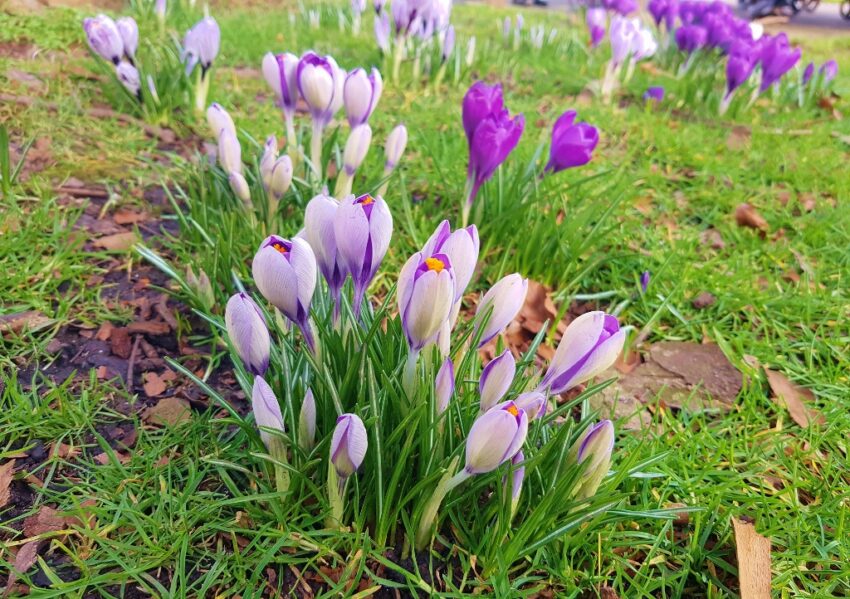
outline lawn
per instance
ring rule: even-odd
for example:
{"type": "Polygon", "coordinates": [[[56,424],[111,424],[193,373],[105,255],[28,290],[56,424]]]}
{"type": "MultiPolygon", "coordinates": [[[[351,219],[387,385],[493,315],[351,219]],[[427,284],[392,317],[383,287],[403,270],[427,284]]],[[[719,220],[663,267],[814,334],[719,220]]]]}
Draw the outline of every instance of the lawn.
{"type": "MultiPolygon", "coordinates": [[[[343,302],[344,333],[333,327],[326,295],[312,305],[326,366],[274,309],[263,308],[274,341],[269,382],[280,397],[289,451],[263,445],[251,415],[251,371],[240,362],[223,324],[227,298],[244,288],[260,301],[250,260],[269,233],[292,237],[302,228],[305,204],[320,188],[301,164],[276,216],[245,211],[210,157],[216,146],[205,119],[186,109],[124,118],[131,104],[86,47],[81,21],[98,9],[64,8],[0,15],[0,123],[9,131],[9,164],[25,161],[0,211],[0,566],[7,596],[62,597],[458,596],[541,597],[747,597],[752,557],[742,540],[749,522],[770,548],[770,597],[850,596],[850,409],[850,182],[848,178],[850,37],[789,36],[808,63],[836,59],[840,69],[829,94],[802,102],[786,88],[716,114],[724,72],[707,57],[683,77],[672,49],[640,64],[608,104],[595,92],[610,54],[607,42],[590,52],[582,15],[527,9],[520,45],[502,35],[502,21],[518,11],[465,3],[452,8],[457,53],[441,82],[412,75],[412,60],[404,61],[397,81],[374,41],[371,5],[354,33],[348,5],[218,1],[209,6],[222,31],[208,99],[226,107],[238,127],[247,179],[254,189],[265,136],[285,137],[284,122],[259,67],[266,51],[331,54],[343,68],[377,66],[384,75],[384,92],[371,119],[373,145],[354,181],[354,193],[375,193],[386,181],[393,240],[370,288],[371,305],[358,320],[348,299],[343,302]],[[463,94],[475,80],[502,84],[510,113],[526,115],[521,143],[481,191],[471,213],[482,242],[475,275],[464,297],[461,320],[472,317],[479,295],[514,271],[532,280],[529,296],[509,330],[480,352],[465,351],[481,332],[461,324],[456,352],[458,389],[444,420],[405,405],[405,346],[395,304],[398,273],[444,218],[460,225],[468,151],[461,116],[463,94]],[[520,365],[512,393],[527,390],[561,336],[558,325],[593,309],[615,314],[630,332],[626,351],[614,367],[557,398],[546,421],[532,422],[533,451],[517,514],[510,510],[509,466],[473,478],[445,497],[434,539],[423,548],[412,541],[431,491],[464,453],[462,438],[442,437],[443,430],[467,432],[477,410],[480,365],[509,347],[520,365]],[[336,412],[330,398],[363,415],[370,437],[365,463],[347,482],[342,522],[323,489],[336,412]],[[613,418],[617,441],[599,493],[578,504],[571,491],[580,471],[564,467],[567,451],[591,418],[613,418]],[[568,108],[599,129],[600,142],[588,165],[538,178],[554,121],[568,108]],[[320,434],[315,447],[300,446],[299,409],[308,381],[317,395],[320,434]],[[410,141],[398,168],[386,179],[382,144],[398,123],[406,125],[410,141]],[[648,85],[666,88],[660,104],[642,100],[648,85]],[[540,49],[528,39],[538,25],[548,34],[540,49]],[[465,65],[471,36],[476,56],[465,65]],[[210,287],[193,282],[203,271],[210,287]]],[[[340,115],[325,134],[324,161],[341,167],[346,128],[340,115]]],[[[147,2],[103,10],[138,16],[143,40],[160,35],[147,2]]],[[[202,13],[175,2],[167,24],[179,37],[202,13]]],[[[417,376],[432,381],[440,361],[423,351],[417,376]]],[[[296,133],[308,148],[309,116],[298,112],[296,133]]]]}

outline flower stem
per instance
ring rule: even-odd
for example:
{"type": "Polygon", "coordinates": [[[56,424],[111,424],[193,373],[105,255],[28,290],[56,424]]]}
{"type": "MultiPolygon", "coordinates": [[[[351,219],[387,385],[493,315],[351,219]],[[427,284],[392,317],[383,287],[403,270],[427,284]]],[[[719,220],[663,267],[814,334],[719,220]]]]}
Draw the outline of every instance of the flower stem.
{"type": "Polygon", "coordinates": [[[405,366],[402,383],[403,384],[403,388],[411,404],[412,403],[415,395],[416,387],[416,373],[419,354],[419,350],[410,350],[405,366]]]}
{"type": "MultiPolygon", "coordinates": [[[[270,436],[268,448],[270,455],[278,462],[287,463],[286,448],[282,439],[275,436],[270,436]]],[[[284,493],[288,492],[290,484],[290,477],[287,468],[277,463],[274,464],[276,489],[279,493],[284,493]]]]}
{"type": "Polygon", "coordinates": [[[444,475],[439,482],[427,504],[423,512],[416,535],[415,542],[415,547],[420,550],[426,546],[431,536],[432,530],[441,504],[447,494],[462,483],[472,475],[464,469],[452,476],[452,472],[456,469],[460,457],[455,457],[444,475]]]}
{"type": "Polygon", "coordinates": [[[353,177],[349,175],[344,168],[338,175],[334,194],[336,198],[344,198],[350,194],[352,189],[353,177]]]}
{"type": "Polygon", "coordinates": [[[322,148],[322,136],[324,127],[319,121],[313,121],[313,131],[311,139],[311,160],[313,169],[316,176],[316,180],[320,183],[322,179],[322,166],[321,162],[322,148]]]}
{"type": "Polygon", "coordinates": [[[327,485],[328,498],[331,509],[331,514],[328,518],[326,523],[329,528],[341,528],[344,509],[344,490],[347,479],[340,479],[335,468],[332,464],[329,465],[327,485]]]}

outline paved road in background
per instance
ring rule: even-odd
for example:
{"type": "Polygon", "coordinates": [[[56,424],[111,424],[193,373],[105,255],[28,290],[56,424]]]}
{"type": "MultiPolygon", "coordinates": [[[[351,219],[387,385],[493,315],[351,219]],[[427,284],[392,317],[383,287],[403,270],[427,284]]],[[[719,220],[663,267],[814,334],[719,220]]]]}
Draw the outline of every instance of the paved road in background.
{"type": "MultiPolygon", "coordinates": [[[[798,31],[802,33],[822,33],[826,32],[830,35],[850,34],[850,20],[844,20],[839,13],[839,4],[821,2],[815,11],[811,13],[803,11],[787,20],[775,17],[768,18],[764,24],[770,29],[786,30],[790,33],[798,31]]],[[[573,0],[549,0],[549,8],[566,8],[578,4],[573,0]]],[[[528,0],[529,6],[534,0],[528,0]]],[[[507,4],[513,0],[508,0],[507,4]]]]}

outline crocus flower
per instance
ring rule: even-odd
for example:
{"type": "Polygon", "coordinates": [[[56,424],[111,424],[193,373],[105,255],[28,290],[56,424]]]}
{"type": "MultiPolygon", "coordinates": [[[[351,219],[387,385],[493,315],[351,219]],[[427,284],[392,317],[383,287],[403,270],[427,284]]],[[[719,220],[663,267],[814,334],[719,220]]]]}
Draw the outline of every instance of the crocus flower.
{"type": "Polygon", "coordinates": [[[305,100],[314,121],[324,126],[330,121],[334,113],[335,100],[337,99],[341,102],[343,98],[337,98],[337,93],[342,93],[342,73],[333,58],[329,56],[320,56],[314,52],[308,50],[299,60],[296,70],[296,83],[301,96],[305,100]]]}
{"type": "Polygon", "coordinates": [[[642,293],[646,293],[650,280],[650,271],[644,271],[640,276],[640,284],[642,293]]]}
{"type": "Polygon", "coordinates": [[[124,47],[122,37],[115,22],[108,16],[100,14],[93,18],[87,18],[83,20],[83,27],[89,45],[93,51],[104,59],[117,65],[124,53],[124,47]]]}
{"type": "Polygon", "coordinates": [[[263,375],[268,368],[270,356],[270,338],[265,319],[256,303],[246,293],[237,293],[228,300],[225,311],[225,323],[230,341],[247,371],[255,375],[263,375]]]}
{"type": "MultiPolygon", "coordinates": [[[[344,172],[349,178],[353,176],[364,160],[371,144],[372,132],[371,127],[365,123],[353,127],[346,143],[343,155],[343,162],[344,172]]],[[[341,195],[347,195],[347,190],[346,193],[341,195]]]]}
{"type": "Polygon", "coordinates": [[[444,64],[451,55],[454,50],[455,42],[455,30],[453,26],[449,25],[445,32],[442,42],[441,51],[441,59],[444,64]]]}
{"type": "Polygon", "coordinates": [[[316,283],[317,271],[315,256],[310,246],[304,239],[296,238],[289,240],[271,234],[262,242],[258,251],[253,258],[252,271],[255,283],[261,294],[273,305],[301,329],[307,343],[315,353],[316,348],[314,336],[309,321],[309,311],[316,283]]]}
{"type": "Polygon", "coordinates": [[[116,69],[117,78],[132,95],[138,96],[141,88],[141,82],[139,73],[135,66],[125,61],[120,61],[116,69]]]}
{"type": "Polygon", "coordinates": [[[779,81],[790,69],[794,67],[801,57],[801,50],[797,48],[790,48],[785,34],[780,34],[764,43],[760,54],[761,70],[762,76],[759,91],[763,92],[779,81]]]}
{"type": "Polygon", "coordinates": [[[475,420],[469,432],[466,443],[466,459],[465,472],[470,475],[490,472],[506,461],[514,457],[523,445],[528,431],[528,416],[514,402],[508,401],[493,408],[475,420]]]}
{"type": "Polygon", "coordinates": [[[249,204],[251,199],[249,186],[246,179],[241,173],[233,171],[228,174],[228,181],[232,191],[241,201],[247,205],[249,204]]]}
{"type": "Polygon", "coordinates": [[[741,85],[749,78],[756,64],[746,56],[738,53],[729,55],[726,66],[727,90],[725,95],[729,96],[741,85]]]}
{"type": "Polygon", "coordinates": [[[598,129],[585,122],[575,123],[576,111],[570,110],[559,117],[553,128],[549,160],[544,171],[555,173],[566,169],[584,165],[588,163],[599,140],[598,129]]]}
{"type": "Polygon", "coordinates": [[[263,428],[273,429],[282,432],[284,431],[284,425],[279,403],[273,391],[263,377],[259,375],[255,377],[252,390],[252,411],[261,437],[267,448],[271,451],[272,434],[261,429],[263,428]]]}
{"type": "Polygon", "coordinates": [[[436,254],[428,256],[418,251],[403,266],[398,279],[397,296],[402,325],[411,353],[414,358],[424,346],[434,340],[444,322],[448,320],[454,303],[455,287],[455,277],[450,258],[444,254],[436,254]]]}
{"type": "Polygon", "coordinates": [[[314,396],[312,390],[308,388],[303,401],[299,415],[299,445],[306,450],[311,450],[315,443],[316,425],[316,406],[314,396]]]}
{"type": "Polygon", "coordinates": [[[262,156],[260,162],[260,171],[263,184],[266,190],[268,190],[271,182],[271,178],[275,163],[278,158],[278,146],[276,136],[272,135],[267,137],[265,142],[262,156]]]}
{"type": "Polygon", "coordinates": [[[803,85],[806,85],[811,79],[814,73],[815,66],[813,62],[809,62],[805,68],[803,73],[802,80],[803,85]]]}
{"type": "Polygon", "coordinates": [[[478,258],[480,246],[478,231],[475,225],[457,229],[452,233],[448,220],[443,220],[423,247],[422,254],[429,255],[440,253],[446,254],[451,261],[455,277],[455,302],[459,301],[470,282],[474,273],[478,258]]]}
{"type": "Polygon", "coordinates": [[[200,64],[202,71],[202,76],[209,70],[220,49],[220,27],[212,17],[205,17],[187,31],[184,38],[183,49],[183,59],[186,63],[186,73],[191,73],[194,69],[195,65],[200,64]]]}
{"type": "Polygon", "coordinates": [[[287,191],[291,184],[293,176],[293,167],[291,158],[287,154],[277,158],[272,166],[268,190],[272,197],[279,201],[287,191]]]}
{"type": "Polygon", "coordinates": [[[520,394],[514,401],[518,407],[524,411],[529,416],[529,421],[533,421],[536,418],[545,415],[547,404],[547,399],[545,394],[539,391],[535,390],[520,394]]]}
{"type": "Polygon", "coordinates": [[[482,325],[483,319],[487,318],[486,324],[482,330],[478,348],[483,346],[501,332],[518,314],[524,303],[528,288],[528,280],[522,278],[519,274],[515,273],[504,277],[489,289],[480,302],[476,311],[475,333],[477,334],[479,329],[482,325]]]}
{"type": "Polygon", "coordinates": [[[293,118],[298,98],[298,90],[296,78],[296,74],[299,58],[295,55],[290,53],[274,54],[270,52],[264,56],[262,63],[262,70],[265,80],[273,91],[282,110],[287,131],[287,143],[293,145],[297,143],[295,135],[293,118]]]}
{"type": "Polygon", "coordinates": [[[380,15],[383,11],[384,5],[385,7],[386,0],[373,0],[373,4],[376,14],[380,15]]]}
{"type": "Polygon", "coordinates": [[[401,158],[406,146],[408,138],[408,133],[406,127],[402,124],[398,124],[391,132],[387,139],[385,147],[385,170],[390,171],[394,170],[401,158]]]}
{"type": "Polygon", "coordinates": [[[435,381],[435,401],[438,414],[442,414],[447,408],[455,387],[455,378],[453,362],[450,358],[446,358],[438,371],[435,381]]]}
{"type": "Polygon", "coordinates": [[[486,412],[500,402],[510,388],[516,372],[516,362],[510,350],[505,350],[501,355],[493,359],[484,367],[479,382],[480,406],[481,412],[486,412]]]}
{"type": "Polygon", "coordinates": [[[622,350],[626,335],[625,330],[620,329],[616,318],[601,311],[594,311],[581,315],[570,324],[565,331],[538,390],[545,391],[552,395],[557,395],[590,379],[612,366],[622,350]]]}
{"type": "Polygon", "coordinates": [[[505,112],[501,84],[490,86],[482,81],[477,81],[467,91],[462,102],[462,122],[469,144],[471,144],[475,130],[485,119],[494,117],[505,112]]]}
{"type": "Polygon", "coordinates": [[[132,64],[134,60],[136,51],[138,46],[139,34],[138,26],[135,20],[131,17],[121,17],[116,22],[116,26],[120,34],[123,44],[123,52],[132,64]]]}
{"type": "Polygon", "coordinates": [[[607,23],[607,14],[604,8],[595,7],[595,8],[587,8],[586,21],[590,36],[590,44],[591,48],[596,48],[605,36],[607,23]]]}
{"type": "Polygon", "coordinates": [[[505,40],[509,39],[512,28],[512,21],[510,16],[505,16],[502,25],[502,33],[505,40]]]}
{"type": "Polygon", "coordinates": [[[365,456],[368,445],[368,438],[365,426],[362,421],[357,415],[348,413],[338,417],[332,438],[330,450],[330,459],[340,479],[344,480],[353,474],[360,466],[365,456]]]}
{"type": "Polygon", "coordinates": [[[338,254],[334,224],[339,204],[334,198],[324,194],[319,194],[311,199],[306,206],[304,224],[304,237],[314,251],[319,269],[327,282],[330,294],[334,304],[334,318],[338,320],[339,310],[339,294],[345,280],[346,272],[340,261],[338,254]]]}
{"type": "Polygon", "coordinates": [[[659,86],[649,86],[643,95],[643,99],[648,101],[652,100],[658,103],[664,100],[665,91],[663,87],[659,86]]]}
{"type": "Polygon", "coordinates": [[[362,67],[352,71],[346,76],[343,89],[343,96],[345,109],[349,124],[353,128],[366,123],[373,112],[381,96],[383,87],[381,73],[374,67],[368,75],[362,67]]]}
{"type": "Polygon", "coordinates": [[[354,14],[359,16],[361,14],[365,11],[367,4],[366,0],[351,0],[352,11],[354,14]]]}
{"type": "Polygon", "coordinates": [[[838,65],[834,58],[820,65],[819,72],[822,78],[824,85],[830,82],[838,75],[838,65]]]}
{"type": "Polygon", "coordinates": [[[390,46],[390,35],[391,27],[389,15],[385,12],[375,17],[374,24],[374,31],[377,44],[380,50],[385,54],[389,52],[390,46]]]}
{"type": "MultiPolygon", "coordinates": [[[[576,462],[584,467],[581,478],[576,489],[576,498],[581,499],[586,499],[594,495],[602,480],[609,470],[614,443],[614,428],[611,420],[604,420],[589,428],[577,443],[576,462]]],[[[571,454],[576,450],[572,449],[571,454]]]]}
{"type": "Polygon", "coordinates": [[[522,486],[524,481],[525,470],[524,463],[525,458],[522,450],[519,450],[511,460],[511,463],[514,468],[512,473],[511,484],[511,496],[513,509],[515,509],[521,495],[522,486]]]}
{"type": "Polygon", "coordinates": [[[609,37],[609,41],[612,51],[611,63],[616,67],[625,63],[633,51],[633,42],[634,38],[637,34],[638,30],[632,20],[619,16],[615,16],[611,22],[609,37]]]}
{"type": "Polygon", "coordinates": [[[207,121],[216,139],[218,139],[222,130],[226,129],[230,131],[235,139],[236,135],[236,129],[233,121],[229,114],[222,106],[217,103],[212,103],[207,111],[207,121]]]}
{"type": "Polygon", "coordinates": [[[227,173],[242,173],[241,151],[241,147],[233,131],[226,127],[221,129],[218,136],[218,156],[219,162],[223,170],[227,173]]]}
{"type": "Polygon", "coordinates": [[[684,25],[676,30],[675,35],[676,42],[680,50],[690,54],[706,45],[708,35],[707,31],[704,27],[697,25],[684,25]]]}
{"type": "Polygon", "coordinates": [[[367,194],[356,198],[349,196],[340,204],[334,224],[337,245],[338,257],[346,272],[351,274],[354,288],[354,312],[358,315],[367,288],[378,269],[389,246],[393,227],[392,216],[386,203],[380,195],[376,198],[367,194]]]}

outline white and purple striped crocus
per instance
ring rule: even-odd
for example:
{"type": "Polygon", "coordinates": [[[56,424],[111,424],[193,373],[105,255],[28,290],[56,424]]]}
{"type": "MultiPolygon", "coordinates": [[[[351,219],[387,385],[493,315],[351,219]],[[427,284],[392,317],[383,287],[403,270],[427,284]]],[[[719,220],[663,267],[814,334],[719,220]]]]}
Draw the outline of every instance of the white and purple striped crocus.
{"type": "Polygon", "coordinates": [[[263,241],[253,259],[252,270],[255,283],[261,294],[290,320],[300,328],[307,344],[313,353],[317,353],[317,343],[310,320],[310,308],[316,284],[317,274],[316,258],[309,244],[304,239],[296,238],[289,240],[272,234],[263,241]]]}
{"type": "Polygon", "coordinates": [[[525,459],[523,451],[519,450],[510,461],[513,468],[511,479],[511,490],[512,512],[516,510],[520,498],[525,475],[525,468],[524,463],[525,459]]]}
{"type": "Polygon", "coordinates": [[[236,135],[236,130],[234,122],[228,112],[218,103],[212,103],[207,110],[207,120],[211,130],[215,138],[219,139],[220,134],[223,129],[229,130],[235,139],[236,135]]]}
{"type": "Polygon", "coordinates": [[[313,131],[311,141],[311,160],[314,171],[320,181],[323,167],[321,163],[322,137],[323,131],[332,118],[343,101],[343,87],[345,74],[338,66],[334,59],[329,56],[321,56],[309,50],[301,58],[296,69],[296,82],[300,94],[308,106],[313,122],[313,131]]]}
{"type": "Polygon", "coordinates": [[[298,89],[296,75],[299,59],[296,55],[289,53],[274,54],[270,52],[264,56],[262,63],[262,71],[265,79],[269,86],[273,90],[283,114],[286,129],[287,145],[291,148],[295,146],[297,142],[294,126],[294,115],[298,98],[298,89]]]}
{"type": "Polygon", "coordinates": [[[398,124],[391,132],[387,139],[385,146],[385,175],[391,173],[397,166],[406,148],[408,137],[408,132],[404,124],[398,124]]]}
{"type": "Polygon", "coordinates": [[[518,273],[513,273],[502,278],[487,291],[478,306],[476,312],[475,335],[480,330],[479,348],[485,345],[511,323],[523,306],[528,288],[528,280],[522,278],[518,273]]]}
{"type": "Polygon", "coordinates": [[[374,32],[377,45],[383,54],[387,54],[390,49],[390,40],[391,28],[390,17],[385,11],[375,16],[374,23],[374,32]]]}
{"type": "Polygon", "coordinates": [[[114,20],[102,13],[93,18],[84,18],[83,27],[89,45],[93,51],[104,59],[117,65],[124,54],[124,45],[121,34],[114,20]]]}
{"type": "Polygon", "coordinates": [[[528,416],[514,402],[508,401],[497,406],[477,418],[470,429],[466,443],[466,463],[464,471],[467,475],[480,474],[490,472],[506,461],[512,459],[520,450],[528,433],[528,416]]]}
{"type": "Polygon", "coordinates": [[[428,256],[422,252],[416,252],[403,266],[399,276],[397,290],[398,305],[403,329],[410,349],[410,361],[415,364],[419,351],[429,343],[434,342],[444,322],[449,319],[454,302],[455,290],[455,276],[451,261],[447,255],[439,253],[428,256]]]}
{"type": "Polygon", "coordinates": [[[339,202],[332,197],[325,194],[319,194],[311,199],[306,206],[304,224],[304,237],[310,245],[315,255],[319,269],[326,281],[334,306],[333,312],[335,324],[339,322],[340,308],[339,303],[341,289],[345,281],[347,271],[341,262],[338,252],[334,225],[339,207],[339,202]]]}
{"type": "MultiPolygon", "coordinates": [[[[371,144],[372,134],[371,128],[368,124],[364,123],[352,128],[346,143],[343,154],[343,170],[349,182],[365,159],[371,144]]],[[[336,194],[340,197],[348,196],[350,192],[350,183],[348,188],[336,194]]]]}
{"type": "Polygon", "coordinates": [[[576,498],[580,500],[589,498],[595,494],[603,479],[607,474],[610,467],[615,438],[614,424],[609,420],[603,420],[589,428],[578,441],[575,456],[576,463],[583,466],[582,474],[575,491],[576,498]]]}
{"type": "Polygon", "coordinates": [[[480,250],[480,242],[477,227],[472,225],[452,231],[448,220],[443,220],[423,247],[422,252],[427,255],[438,253],[446,254],[450,258],[455,276],[455,296],[454,300],[458,305],[475,272],[480,250]]]}
{"type": "Polygon", "coordinates": [[[232,345],[247,371],[257,376],[265,374],[269,366],[271,342],[265,319],[256,303],[246,293],[237,293],[228,300],[225,310],[225,326],[232,345]]]}
{"type": "Polygon", "coordinates": [[[262,376],[255,376],[252,391],[252,410],[260,436],[269,451],[272,451],[272,434],[262,429],[266,428],[284,432],[283,418],[278,400],[271,388],[262,376]]]}
{"type": "Polygon", "coordinates": [[[345,79],[343,89],[343,98],[346,114],[349,124],[353,128],[365,124],[375,109],[382,94],[383,84],[380,72],[374,67],[368,75],[364,68],[358,68],[348,73],[345,79]]]}
{"type": "Polygon", "coordinates": [[[338,417],[331,441],[330,454],[330,460],[339,478],[342,485],[346,479],[355,473],[362,463],[368,448],[368,436],[363,422],[357,415],[348,413],[338,417]]]}
{"type": "Polygon", "coordinates": [[[569,110],[559,117],[553,126],[548,163],[545,168],[545,172],[557,173],[563,170],[588,164],[599,141],[599,134],[597,128],[585,122],[575,123],[577,113],[573,110],[569,110]]]}
{"type": "Polygon", "coordinates": [[[186,73],[190,75],[196,65],[200,65],[202,79],[207,73],[219,52],[221,35],[219,26],[214,18],[207,16],[202,19],[186,32],[184,39],[183,48],[183,59],[186,64],[186,73]]]}
{"type": "Polygon", "coordinates": [[[489,362],[483,369],[479,382],[480,406],[481,412],[486,412],[498,404],[507,393],[511,386],[516,372],[516,364],[513,354],[507,348],[502,354],[489,362]]]}
{"type": "Polygon", "coordinates": [[[521,394],[514,399],[514,401],[518,407],[525,411],[531,421],[546,414],[547,398],[545,394],[537,390],[533,390],[521,394]]]}
{"type": "Polygon", "coordinates": [[[381,196],[375,197],[367,194],[357,197],[349,196],[340,203],[334,223],[338,257],[346,272],[351,275],[354,289],[353,311],[358,316],[367,289],[375,275],[386,253],[392,236],[393,224],[392,216],[386,203],[381,196]]]}
{"type": "Polygon", "coordinates": [[[304,450],[309,451],[315,445],[316,427],[316,405],[314,396],[312,390],[308,388],[299,413],[299,419],[298,438],[299,444],[304,450]]]}
{"type": "Polygon", "coordinates": [[[121,61],[116,68],[116,75],[118,79],[122,84],[133,96],[140,97],[141,83],[140,75],[136,67],[130,63],[125,61],[121,61]]]}
{"type": "Polygon", "coordinates": [[[588,28],[590,38],[589,42],[590,48],[596,48],[604,38],[606,33],[607,19],[607,11],[603,8],[599,7],[587,8],[586,17],[586,24],[588,28]]]}
{"type": "Polygon", "coordinates": [[[601,311],[596,311],[583,314],[570,323],[564,332],[557,349],[541,382],[538,389],[551,395],[557,395],[591,379],[612,366],[621,352],[626,338],[626,331],[620,328],[616,317],[601,311]]]}
{"type": "Polygon", "coordinates": [[[121,17],[116,22],[116,26],[120,34],[123,44],[123,51],[124,55],[131,64],[134,64],[136,51],[138,47],[139,35],[139,31],[137,23],[133,17],[121,17]]]}
{"type": "Polygon", "coordinates": [[[437,373],[435,380],[435,401],[437,414],[442,414],[447,409],[450,400],[454,392],[455,382],[454,366],[451,358],[446,358],[437,373]]]}

